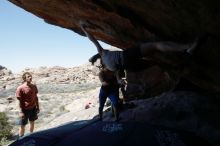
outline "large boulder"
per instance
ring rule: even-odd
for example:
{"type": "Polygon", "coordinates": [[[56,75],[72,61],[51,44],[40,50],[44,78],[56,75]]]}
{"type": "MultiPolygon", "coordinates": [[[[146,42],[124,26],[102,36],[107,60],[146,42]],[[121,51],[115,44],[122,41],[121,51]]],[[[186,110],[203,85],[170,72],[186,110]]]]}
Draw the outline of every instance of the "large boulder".
{"type": "MultiPolygon", "coordinates": [[[[70,0],[63,1],[59,0],[36,0],[32,1],[28,0],[8,0],[11,2],[43,19],[48,23],[72,30],[80,35],[85,35],[80,28],[79,23],[81,20],[86,21],[91,25],[89,31],[94,35],[96,39],[100,40],[114,46],[124,49],[132,46],[138,43],[149,41],[173,41],[181,43],[191,43],[198,37],[205,34],[209,34],[210,36],[198,49],[195,55],[195,61],[188,66],[191,71],[184,72],[180,77],[188,80],[192,83],[208,91],[215,92],[220,92],[220,48],[220,38],[219,36],[220,32],[219,28],[220,24],[220,12],[219,8],[220,2],[217,0],[210,1],[206,0],[195,1],[187,0],[140,0],[136,1],[128,0],[119,0],[121,1],[111,0],[106,1],[100,0],[82,0],[78,1],[70,0]]],[[[175,69],[171,71],[177,76],[181,72],[175,69]]]]}
{"type": "Polygon", "coordinates": [[[5,77],[3,76],[8,76],[12,74],[11,70],[9,70],[5,67],[0,65],[0,78],[5,77]]]}

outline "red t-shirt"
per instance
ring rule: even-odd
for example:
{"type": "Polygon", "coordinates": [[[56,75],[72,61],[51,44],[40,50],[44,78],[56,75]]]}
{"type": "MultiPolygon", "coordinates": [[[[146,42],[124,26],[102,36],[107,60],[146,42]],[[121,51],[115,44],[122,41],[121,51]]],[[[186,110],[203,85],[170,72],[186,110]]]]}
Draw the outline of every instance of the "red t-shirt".
{"type": "Polygon", "coordinates": [[[31,109],[35,107],[37,102],[37,96],[38,90],[36,85],[32,84],[28,86],[29,85],[23,84],[19,86],[16,91],[16,98],[17,96],[19,100],[20,98],[20,101],[21,105],[20,105],[22,109],[31,109]]]}

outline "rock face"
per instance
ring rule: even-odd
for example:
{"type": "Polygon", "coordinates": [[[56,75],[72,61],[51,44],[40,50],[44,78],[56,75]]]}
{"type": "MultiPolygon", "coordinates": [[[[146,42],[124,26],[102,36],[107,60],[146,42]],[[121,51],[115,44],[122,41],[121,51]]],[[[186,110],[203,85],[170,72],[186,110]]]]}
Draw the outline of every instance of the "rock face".
{"type": "Polygon", "coordinates": [[[5,67],[0,65],[0,78],[4,77],[3,76],[12,74],[12,72],[5,67]]]}
{"type": "Polygon", "coordinates": [[[214,96],[206,96],[202,95],[192,92],[180,91],[176,91],[151,98],[142,100],[138,100],[134,102],[136,106],[135,108],[124,111],[120,116],[123,121],[144,121],[150,123],[154,125],[160,125],[166,127],[188,131],[192,132],[199,136],[203,137],[208,140],[214,142],[218,145],[220,142],[219,138],[220,134],[218,123],[220,122],[220,119],[216,116],[220,112],[219,103],[220,105],[220,100],[214,96]]]}
{"type": "MultiPolygon", "coordinates": [[[[112,0],[105,1],[101,0],[82,0],[78,1],[70,0],[63,1],[57,0],[37,0],[33,1],[27,0],[8,0],[11,2],[43,19],[48,23],[72,30],[80,35],[84,35],[79,26],[79,20],[87,21],[90,26],[89,30],[95,37],[97,39],[117,47],[124,49],[138,43],[149,41],[173,41],[181,43],[191,43],[199,36],[206,34],[210,34],[210,37],[200,46],[195,55],[195,62],[187,67],[191,70],[181,76],[196,85],[211,92],[220,92],[220,77],[218,76],[220,72],[220,40],[219,36],[220,32],[219,28],[220,22],[220,11],[218,7],[220,3],[218,0],[211,1],[203,0],[198,1],[182,0],[140,0],[136,1],[128,0],[122,0],[118,1],[112,0]]],[[[144,83],[139,82],[140,87],[143,88],[148,81],[144,83]]],[[[178,76],[179,72],[174,69],[173,71],[178,76]]],[[[146,87],[143,92],[143,93],[147,91],[146,87]]],[[[160,93],[161,89],[157,92],[160,93]]]]}
{"type": "MultiPolygon", "coordinates": [[[[14,126],[13,133],[17,134],[18,127],[14,125],[18,115],[17,99],[14,96],[16,88],[20,85],[22,81],[21,77],[23,72],[31,72],[33,76],[33,82],[37,84],[39,91],[38,95],[40,104],[40,111],[39,118],[36,122],[36,131],[38,131],[50,128],[74,121],[88,120],[94,118],[98,113],[98,97],[100,86],[100,82],[97,75],[99,70],[96,67],[89,64],[77,67],[69,68],[60,67],[56,66],[51,68],[44,67],[36,68],[26,68],[25,70],[18,74],[3,75],[0,79],[0,112],[6,112],[12,125],[14,126]],[[92,103],[89,108],[85,108],[88,103],[92,103]]],[[[220,98],[214,95],[208,96],[188,91],[176,91],[172,92],[168,92],[152,98],[130,101],[134,103],[134,106],[127,104],[121,107],[120,118],[122,122],[127,121],[145,122],[170,128],[191,132],[203,138],[214,142],[219,146],[220,129],[219,125],[220,121],[219,112],[220,114],[220,98]]],[[[137,74],[129,74],[129,81],[133,82],[133,93],[143,94],[142,86],[138,86],[141,81],[144,88],[147,88],[154,96],[159,87],[162,92],[162,88],[166,83],[167,87],[175,83],[169,81],[169,77],[161,73],[160,67],[151,67],[148,71],[137,74]],[[148,80],[151,86],[144,84],[144,80],[148,80]],[[161,80],[166,81],[166,82],[159,81],[161,80]]],[[[111,113],[106,111],[103,115],[104,117],[103,121],[110,121],[115,120],[111,113]]],[[[110,109],[107,105],[104,109],[110,109]]]]}

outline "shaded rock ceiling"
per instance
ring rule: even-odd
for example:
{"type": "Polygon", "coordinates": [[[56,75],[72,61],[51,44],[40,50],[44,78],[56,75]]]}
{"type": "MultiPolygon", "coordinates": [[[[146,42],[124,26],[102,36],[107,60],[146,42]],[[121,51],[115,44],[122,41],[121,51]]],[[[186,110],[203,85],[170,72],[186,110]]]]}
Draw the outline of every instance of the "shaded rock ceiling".
{"type": "Polygon", "coordinates": [[[219,30],[220,22],[220,1],[216,0],[209,1],[207,0],[194,1],[188,0],[139,0],[137,1],[131,0],[64,0],[15,0],[9,0],[9,1],[35,15],[43,19],[48,23],[72,30],[80,35],[84,35],[79,26],[79,20],[87,20],[91,27],[89,31],[98,39],[111,45],[124,49],[138,43],[149,41],[173,41],[183,43],[193,42],[197,37],[206,34],[210,34],[210,36],[198,50],[195,56],[196,60],[194,64],[190,66],[190,72],[186,73],[183,77],[200,87],[213,92],[220,92],[220,41],[220,28],[219,30]]]}

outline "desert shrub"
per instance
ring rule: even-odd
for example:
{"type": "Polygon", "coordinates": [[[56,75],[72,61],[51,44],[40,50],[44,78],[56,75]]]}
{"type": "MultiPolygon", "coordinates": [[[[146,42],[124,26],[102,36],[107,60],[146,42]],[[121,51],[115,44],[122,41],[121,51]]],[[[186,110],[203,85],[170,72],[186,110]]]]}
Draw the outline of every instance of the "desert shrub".
{"type": "Polygon", "coordinates": [[[0,136],[0,141],[2,141],[2,140],[11,136],[11,133],[12,127],[8,121],[8,117],[7,116],[4,112],[0,112],[0,131],[1,129],[0,136]]]}

